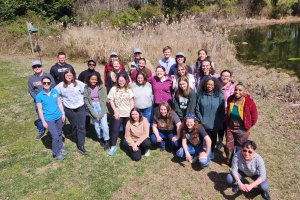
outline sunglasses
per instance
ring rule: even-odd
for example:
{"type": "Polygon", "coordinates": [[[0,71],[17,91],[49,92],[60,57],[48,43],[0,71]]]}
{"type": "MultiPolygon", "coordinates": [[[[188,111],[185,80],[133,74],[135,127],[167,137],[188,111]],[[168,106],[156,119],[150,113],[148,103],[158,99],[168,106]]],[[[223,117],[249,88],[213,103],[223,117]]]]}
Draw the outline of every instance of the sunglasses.
{"type": "Polygon", "coordinates": [[[35,65],[31,67],[34,69],[43,67],[40,65],[35,65]]]}
{"type": "Polygon", "coordinates": [[[43,85],[50,85],[52,83],[50,82],[43,82],[43,85]]]}
{"type": "Polygon", "coordinates": [[[244,153],[252,154],[253,152],[253,151],[245,149],[242,150],[243,152],[244,153]]]}
{"type": "Polygon", "coordinates": [[[90,63],[90,64],[87,65],[91,66],[96,66],[96,64],[90,63]]]}

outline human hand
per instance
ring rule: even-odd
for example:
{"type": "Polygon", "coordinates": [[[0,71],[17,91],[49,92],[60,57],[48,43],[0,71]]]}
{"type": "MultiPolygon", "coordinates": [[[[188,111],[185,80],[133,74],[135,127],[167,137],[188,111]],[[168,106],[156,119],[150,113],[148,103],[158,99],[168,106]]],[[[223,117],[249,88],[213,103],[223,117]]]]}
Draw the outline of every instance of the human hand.
{"type": "Polygon", "coordinates": [[[191,155],[188,153],[186,155],[186,160],[191,163],[192,163],[192,159],[193,160],[191,155]]]}
{"type": "Polygon", "coordinates": [[[63,112],[62,117],[62,122],[65,122],[65,114],[63,112]]]}
{"type": "Polygon", "coordinates": [[[48,129],[48,125],[45,121],[43,122],[42,123],[44,128],[47,129],[48,129]]]}
{"type": "Polygon", "coordinates": [[[246,188],[245,184],[241,183],[238,184],[240,185],[238,185],[240,190],[246,192],[247,192],[247,188],[246,188]]]}
{"type": "Polygon", "coordinates": [[[245,186],[246,191],[249,192],[253,189],[252,185],[248,184],[244,184],[245,186]]]}
{"type": "Polygon", "coordinates": [[[132,147],[132,150],[135,152],[139,150],[139,149],[136,144],[132,147]]]}
{"type": "Polygon", "coordinates": [[[176,142],[178,139],[176,135],[172,137],[172,142],[176,142]]]}
{"type": "Polygon", "coordinates": [[[157,142],[161,142],[163,139],[159,136],[157,136],[157,142]]]}
{"type": "Polygon", "coordinates": [[[115,119],[118,120],[120,119],[120,114],[117,112],[115,112],[114,115],[115,119]]]}

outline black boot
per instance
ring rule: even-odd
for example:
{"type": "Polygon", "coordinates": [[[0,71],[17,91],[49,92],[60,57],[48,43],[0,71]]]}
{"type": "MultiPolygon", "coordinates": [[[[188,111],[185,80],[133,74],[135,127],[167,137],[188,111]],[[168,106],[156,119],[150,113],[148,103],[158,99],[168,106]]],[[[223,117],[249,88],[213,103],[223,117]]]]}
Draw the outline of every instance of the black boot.
{"type": "Polygon", "coordinates": [[[77,149],[78,153],[80,153],[82,155],[88,155],[88,151],[83,147],[85,146],[82,146],[78,147],[78,151],[77,149]]]}
{"type": "Polygon", "coordinates": [[[104,141],[104,145],[103,146],[105,151],[109,151],[110,149],[109,141],[104,141]]]}

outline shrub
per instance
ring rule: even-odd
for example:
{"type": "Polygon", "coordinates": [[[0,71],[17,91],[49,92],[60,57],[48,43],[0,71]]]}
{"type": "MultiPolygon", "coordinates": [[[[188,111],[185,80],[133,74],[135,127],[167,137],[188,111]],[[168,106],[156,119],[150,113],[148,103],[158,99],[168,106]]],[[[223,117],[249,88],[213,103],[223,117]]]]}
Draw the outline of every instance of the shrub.
{"type": "Polygon", "coordinates": [[[159,7],[147,4],[146,4],[142,6],[142,7],[139,11],[141,17],[143,21],[150,21],[148,20],[155,22],[159,22],[163,21],[164,16],[162,12],[159,7]]]}
{"type": "Polygon", "coordinates": [[[98,10],[95,14],[95,15],[92,16],[92,21],[97,24],[98,24],[98,25],[102,22],[109,16],[109,12],[107,11],[98,10]]]}
{"type": "Polygon", "coordinates": [[[141,20],[141,18],[139,12],[133,8],[132,8],[128,10],[123,12],[118,13],[113,17],[112,21],[112,25],[116,27],[125,28],[127,28],[133,25],[133,23],[140,22],[141,20]]]}

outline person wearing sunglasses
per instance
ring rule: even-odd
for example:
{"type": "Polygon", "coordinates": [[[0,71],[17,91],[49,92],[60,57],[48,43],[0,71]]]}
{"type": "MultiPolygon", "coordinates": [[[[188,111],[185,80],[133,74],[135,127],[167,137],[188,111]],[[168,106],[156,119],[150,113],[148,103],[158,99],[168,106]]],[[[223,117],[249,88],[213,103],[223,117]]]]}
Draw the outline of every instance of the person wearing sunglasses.
{"type": "Polygon", "coordinates": [[[235,194],[239,191],[246,192],[251,192],[254,187],[258,186],[261,191],[262,197],[268,200],[270,199],[269,192],[269,184],[266,179],[266,171],[264,161],[262,157],[256,152],[257,145],[254,141],[248,140],[242,144],[242,149],[234,155],[232,163],[232,168],[231,173],[228,174],[226,178],[228,183],[234,187],[232,189],[235,194]],[[251,183],[244,183],[244,177],[249,177],[254,181],[251,183]]]}
{"type": "Polygon", "coordinates": [[[96,61],[91,59],[92,60],[88,60],[87,65],[88,65],[88,69],[83,71],[79,74],[78,80],[87,84],[89,80],[87,80],[88,77],[93,74],[97,74],[95,75],[101,77],[100,73],[99,72],[95,70],[96,65],[96,61]]]}
{"type": "Polygon", "coordinates": [[[38,111],[35,100],[37,94],[42,90],[43,90],[43,86],[41,80],[46,76],[50,78],[51,80],[51,87],[52,89],[55,85],[55,83],[53,77],[48,73],[43,72],[42,63],[40,60],[34,60],[32,63],[32,69],[34,73],[34,74],[29,77],[27,85],[28,85],[28,91],[31,96],[33,99],[33,103],[35,107],[36,112],[38,117],[37,121],[37,125],[38,133],[35,138],[36,141],[41,139],[43,137],[45,130],[42,123],[41,119],[39,118],[38,111]]]}
{"type": "Polygon", "coordinates": [[[63,146],[62,135],[62,127],[65,120],[65,115],[63,107],[59,93],[56,89],[51,88],[51,84],[52,82],[50,77],[46,76],[41,79],[41,81],[44,89],[40,91],[36,96],[36,102],[39,116],[42,122],[43,127],[49,131],[51,135],[52,139],[52,152],[53,156],[58,160],[64,160],[63,154],[64,155],[68,154],[67,153],[63,146]]]}

